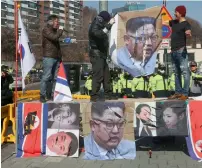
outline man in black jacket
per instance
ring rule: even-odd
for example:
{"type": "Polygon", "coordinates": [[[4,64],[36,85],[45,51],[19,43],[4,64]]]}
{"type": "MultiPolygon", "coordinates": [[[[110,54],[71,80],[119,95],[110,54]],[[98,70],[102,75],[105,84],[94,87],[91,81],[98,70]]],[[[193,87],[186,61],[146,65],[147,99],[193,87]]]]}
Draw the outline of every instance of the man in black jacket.
{"type": "Polygon", "coordinates": [[[107,62],[106,61],[108,54],[109,43],[108,40],[108,33],[111,29],[112,26],[115,22],[114,18],[111,18],[110,14],[106,11],[103,11],[99,13],[99,14],[93,21],[89,28],[89,42],[90,52],[89,50],[90,61],[92,65],[93,76],[92,77],[92,86],[91,101],[97,101],[98,97],[98,93],[100,89],[101,83],[103,83],[105,95],[105,99],[111,99],[112,91],[111,92],[110,79],[110,74],[107,62]]]}

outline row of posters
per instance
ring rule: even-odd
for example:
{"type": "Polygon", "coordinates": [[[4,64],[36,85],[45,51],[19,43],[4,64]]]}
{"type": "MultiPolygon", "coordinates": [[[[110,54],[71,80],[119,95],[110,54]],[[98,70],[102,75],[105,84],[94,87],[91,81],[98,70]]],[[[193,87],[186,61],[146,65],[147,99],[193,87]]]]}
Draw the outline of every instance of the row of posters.
{"type": "MultiPolygon", "coordinates": [[[[79,155],[80,132],[79,128],[80,122],[80,103],[49,103],[45,104],[37,103],[23,103],[18,105],[18,148],[17,157],[25,157],[45,155],[52,156],[61,156],[78,157],[79,155]]],[[[136,146],[135,141],[128,140],[123,138],[125,129],[127,124],[127,110],[125,102],[113,101],[101,102],[89,103],[91,111],[91,116],[89,124],[91,129],[90,134],[84,137],[84,144],[85,152],[84,159],[96,160],[119,159],[134,159],[136,156],[136,146]]],[[[133,123],[135,139],[143,138],[148,136],[152,137],[157,136],[188,136],[188,127],[187,123],[190,119],[186,109],[188,104],[184,101],[174,100],[176,101],[146,102],[133,102],[130,108],[134,111],[133,123]]],[[[200,124],[202,118],[197,117],[197,123],[200,124]]],[[[199,143],[200,136],[193,139],[199,143]]],[[[194,101],[197,103],[201,105],[202,101],[194,101]]],[[[196,116],[200,112],[194,112],[196,116]]]]}

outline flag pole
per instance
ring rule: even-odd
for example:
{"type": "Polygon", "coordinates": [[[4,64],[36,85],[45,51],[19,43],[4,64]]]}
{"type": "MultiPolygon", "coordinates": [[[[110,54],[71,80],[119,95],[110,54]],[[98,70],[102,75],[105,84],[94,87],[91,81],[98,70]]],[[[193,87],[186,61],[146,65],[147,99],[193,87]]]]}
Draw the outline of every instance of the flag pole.
{"type": "Polygon", "coordinates": [[[15,56],[16,60],[16,70],[15,85],[15,94],[14,103],[16,108],[17,104],[17,84],[18,70],[18,10],[20,6],[18,3],[18,1],[14,1],[15,5],[15,13],[14,11],[15,17],[15,33],[16,47],[16,58],[15,56]]]}
{"type": "MultiPolygon", "coordinates": [[[[18,144],[18,140],[17,131],[18,130],[17,125],[17,84],[18,68],[18,6],[19,8],[18,3],[18,1],[14,1],[14,11],[15,27],[15,35],[16,45],[15,43],[16,49],[16,74],[15,81],[16,79],[15,84],[15,90],[14,105],[14,109],[16,122],[15,129],[16,130],[15,133],[15,137],[16,143],[17,145],[18,144]]],[[[16,154],[17,152],[17,146],[16,144],[15,152],[16,154]]]]}

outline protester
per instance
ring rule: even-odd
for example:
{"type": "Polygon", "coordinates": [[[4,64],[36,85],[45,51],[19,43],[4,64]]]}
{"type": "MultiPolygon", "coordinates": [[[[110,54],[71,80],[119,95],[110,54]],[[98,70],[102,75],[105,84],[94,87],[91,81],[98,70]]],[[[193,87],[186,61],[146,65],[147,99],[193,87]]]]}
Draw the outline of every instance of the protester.
{"type": "MultiPolygon", "coordinates": [[[[55,15],[50,15],[47,20],[47,24],[43,30],[42,33],[42,38],[43,58],[43,71],[41,83],[40,94],[40,100],[41,102],[45,102],[48,100],[53,100],[53,95],[55,87],[58,69],[61,61],[62,59],[62,55],[60,46],[59,39],[62,35],[64,30],[62,26],[59,26],[59,17],[55,15]],[[51,95],[47,97],[48,82],[52,82],[52,91],[51,95]]],[[[75,42],[75,39],[66,38],[62,41],[66,43],[71,43],[75,42]]]]}
{"type": "Polygon", "coordinates": [[[90,61],[92,65],[93,76],[92,77],[92,86],[91,101],[97,101],[98,97],[98,93],[100,89],[101,84],[103,83],[104,87],[105,97],[105,99],[111,99],[112,92],[110,86],[110,74],[107,62],[106,61],[108,54],[109,43],[108,40],[108,34],[107,34],[111,29],[112,26],[115,22],[114,18],[111,18],[110,14],[106,11],[103,11],[99,13],[99,14],[93,21],[89,28],[89,42],[90,52],[89,50],[90,61]]]}
{"type": "Polygon", "coordinates": [[[188,65],[188,57],[187,53],[186,44],[187,37],[191,37],[191,25],[186,21],[185,17],[186,13],[186,9],[185,6],[180,6],[176,7],[175,12],[176,19],[169,22],[170,27],[172,28],[171,43],[171,58],[173,66],[173,70],[175,74],[175,94],[169,97],[169,99],[177,99],[184,100],[188,99],[189,88],[190,84],[190,71],[188,65]],[[182,83],[181,74],[183,75],[184,81],[184,85],[182,88],[182,83]]]}

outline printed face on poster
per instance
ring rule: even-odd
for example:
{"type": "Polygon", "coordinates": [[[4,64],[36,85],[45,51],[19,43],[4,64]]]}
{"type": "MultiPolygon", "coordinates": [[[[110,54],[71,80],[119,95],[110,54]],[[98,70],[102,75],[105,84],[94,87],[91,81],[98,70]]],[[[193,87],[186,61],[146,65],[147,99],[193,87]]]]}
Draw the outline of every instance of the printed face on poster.
{"type": "Polygon", "coordinates": [[[53,129],[79,129],[79,121],[80,109],[80,105],[79,103],[75,104],[71,103],[49,103],[48,106],[48,128],[53,129]]]}
{"type": "Polygon", "coordinates": [[[93,160],[101,160],[122,159],[134,159],[136,155],[136,153],[135,142],[123,139],[124,128],[126,123],[125,116],[125,104],[122,102],[95,102],[97,103],[92,103],[91,110],[91,122],[90,120],[91,133],[87,136],[84,138],[85,154],[84,159],[93,160]]]}
{"type": "Polygon", "coordinates": [[[161,16],[160,11],[161,13],[161,7],[155,7],[140,11],[131,11],[118,13],[115,17],[115,23],[112,28],[110,36],[110,50],[109,50],[113,63],[117,66],[131,74],[133,77],[140,76],[149,75],[153,73],[155,69],[157,52],[162,39],[162,27],[161,16]]]}
{"type": "Polygon", "coordinates": [[[47,132],[46,149],[46,155],[51,156],[61,156],[78,157],[79,152],[79,122],[80,108],[80,104],[78,103],[49,103],[48,106],[48,128],[47,132]]]}
{"type": "Polygon", "coordinates": [[[61,156],[68,157],[66,156],[73,157],[78,157],[79,151],[79,139],[78,141],[79,130],[67,130],[63,129],[57,130],[59,129],[48,129],[47,134],[46,151],[46,155],[51,156],[61,156]]]}
{"type": "Polygon", "coordinates": [[[146,102],[142,103],[139,102],[135,103],[134,123],[135,133],[135,138],[143,136],[155,136],[157,135],[156,128],[156,110],[155,112],[156,107],[156,103],[154,102],[146,102]]]}
{"type": "Polygon", "coordinates": [[[139,102],[135,103],[134,127],[135,129],[135,137],[154,136],[184,136],[188,135],[187,126],[186,105],[187,104],[183,101],[167,101],[163,102],[147,102],[141,103],[139,102]]]}
{"type": "Polygon", "coordinates": [[[187,105],[185,101],[180,101],[176,100],[178,101],[166,101],[162,103],[163,102],[156,102],[156,108],[157,126],[157,135],[160,136],[186,136],[188,135],[187,124],[187,120],[186,109],[187,105]]]}

